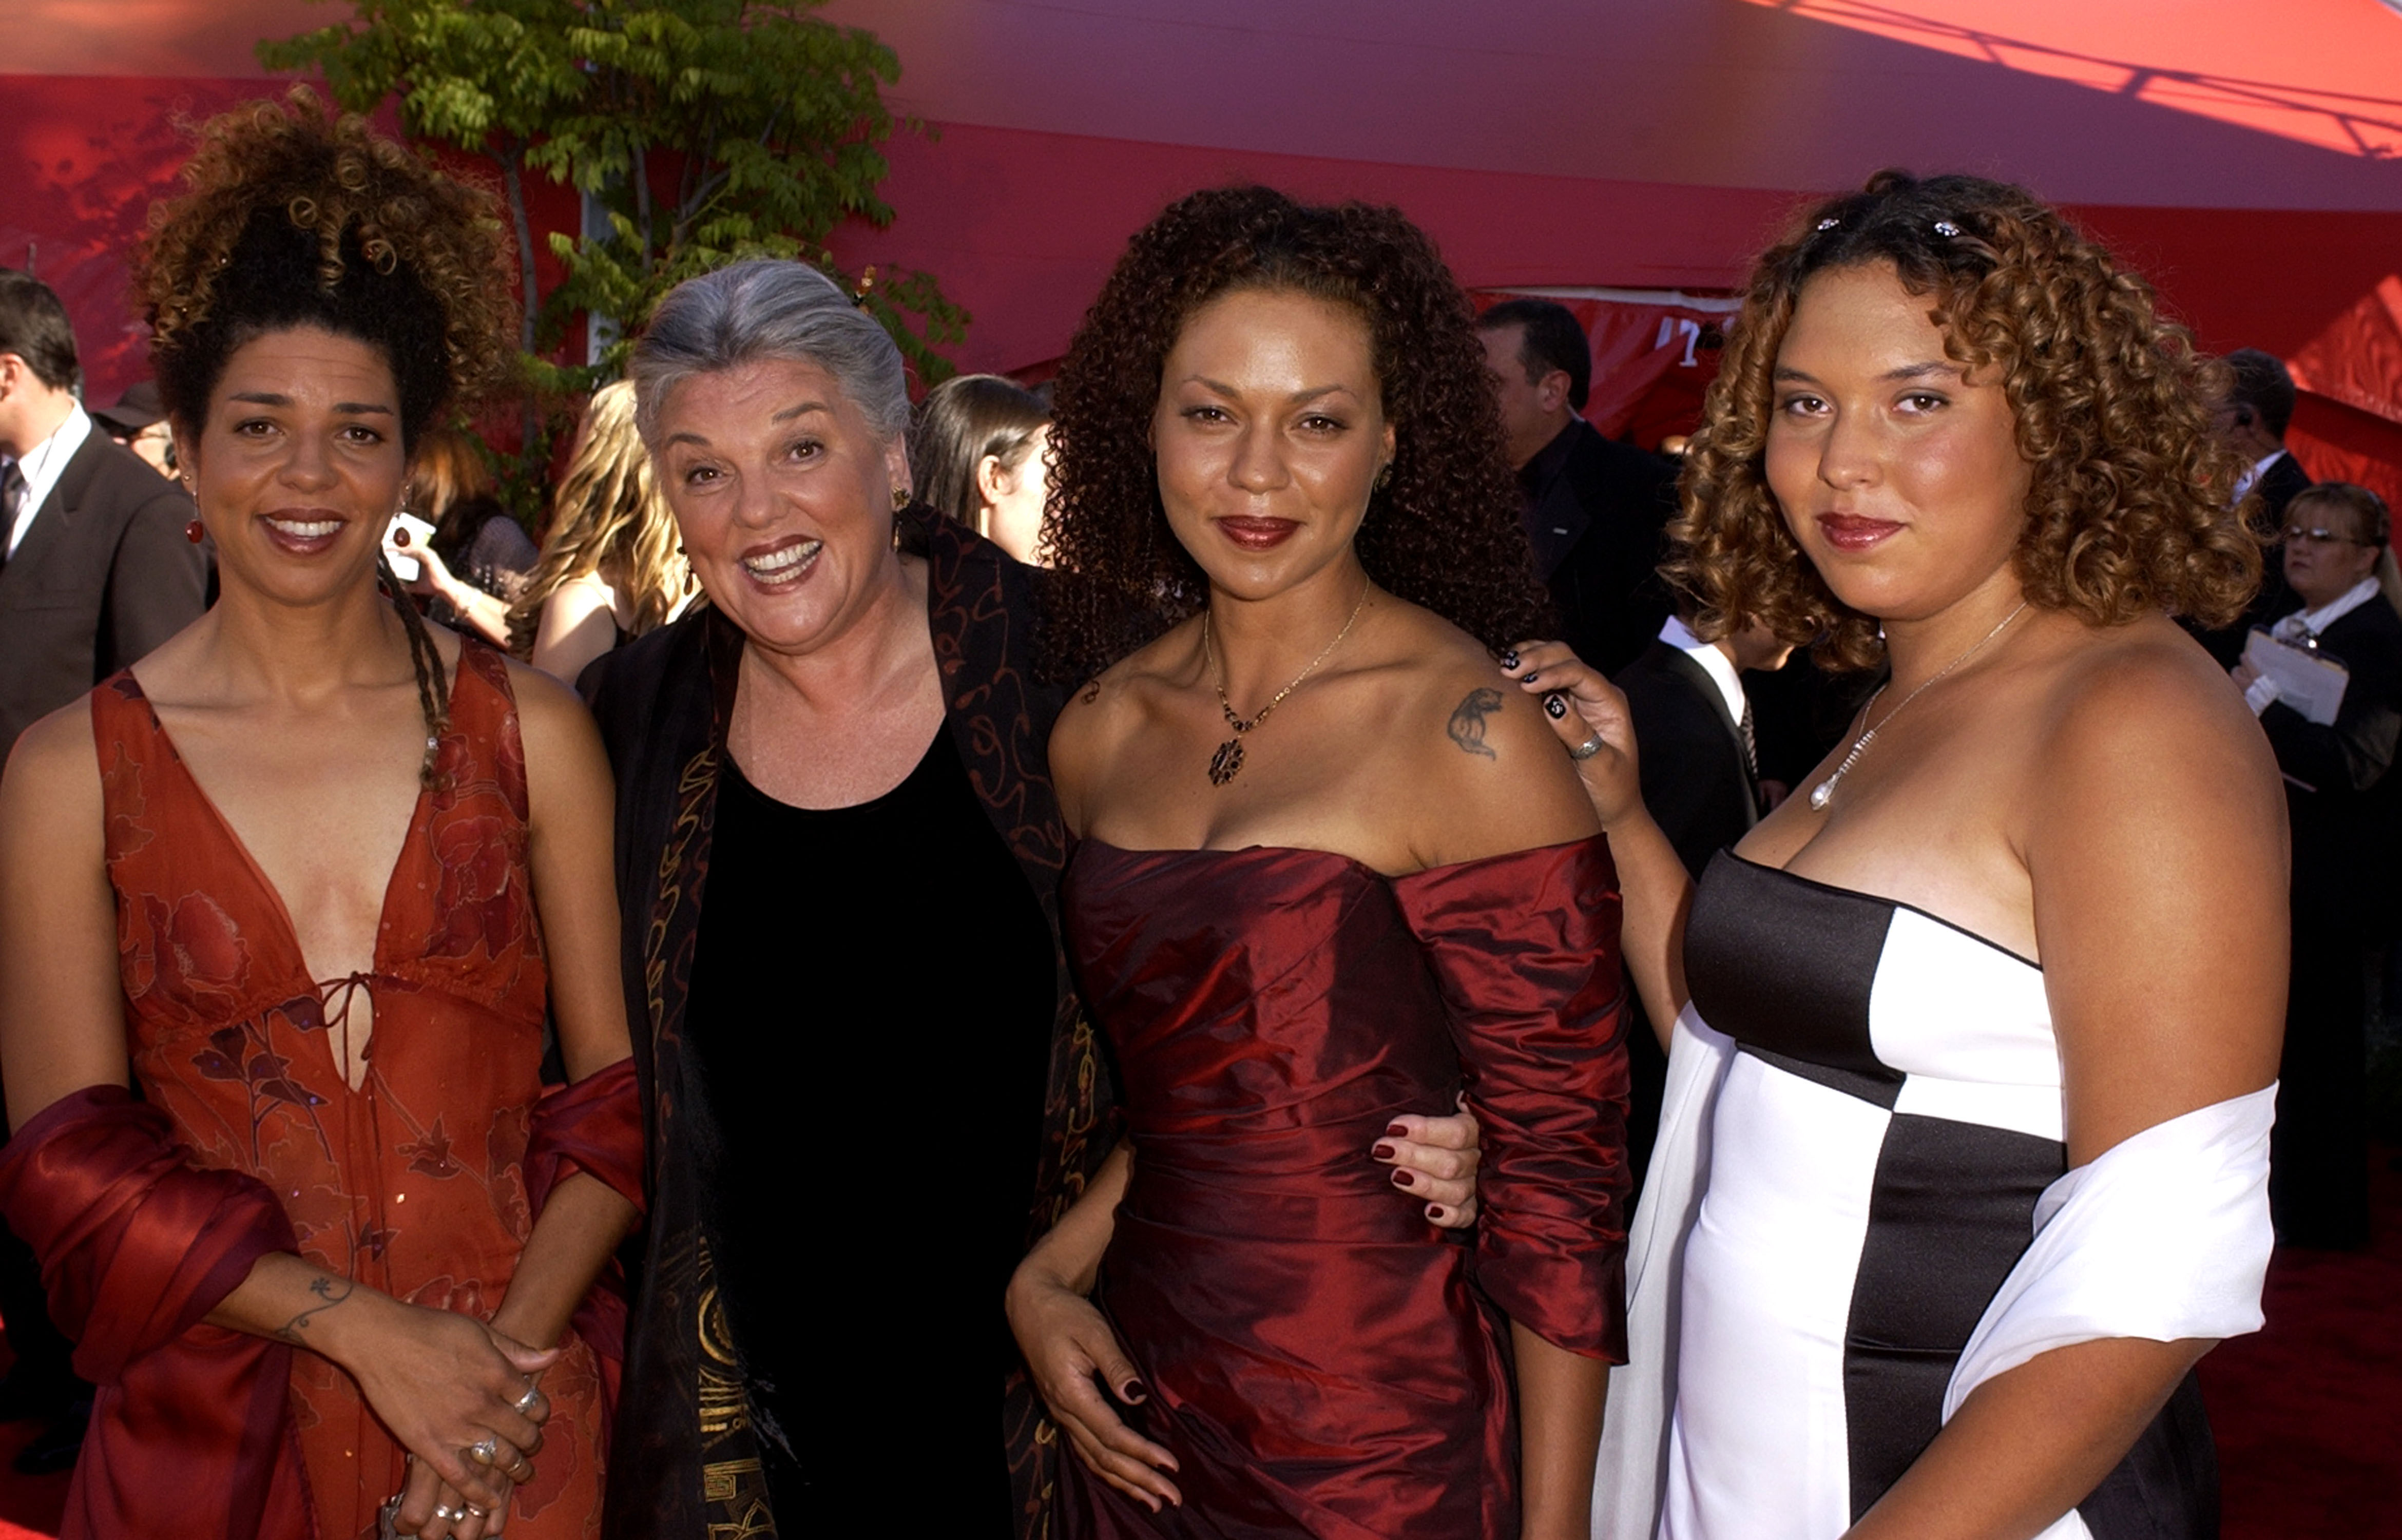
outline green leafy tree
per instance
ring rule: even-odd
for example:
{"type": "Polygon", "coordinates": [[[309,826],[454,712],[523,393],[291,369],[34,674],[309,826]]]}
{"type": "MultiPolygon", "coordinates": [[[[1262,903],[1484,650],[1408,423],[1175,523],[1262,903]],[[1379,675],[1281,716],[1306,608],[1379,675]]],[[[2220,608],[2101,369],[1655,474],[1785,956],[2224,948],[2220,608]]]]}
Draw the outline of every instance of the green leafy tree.
{"type": "Polygon", "coordinates": [[[848,216],[888,225],[893,213],[876,194],[890,167],[877,149],[897,128],[879,95],[900,74],[895,54],[865,29],[837,27],[813,15],[822,0],[352,0],[352,20],[257,47],[268,68],[319,70],[340,105],[364,112],[396,95],[407,132],[493,159],[516,231],[526,310],[520,342],[529,369],[525,468],[535,474],[548,456],[539,400],[576,393],[622,370],[622,340],[588,367],[550,359],[578,312],[636,325],[674,284],[736,258],[762,255],[813,261],[858,293],[929,383],[953,372],[939,349],[962,337],[969,317],[923,272],[841,273],[824,241],[848,216]],[[525,187],[533,175],[570,185],[601,208],[606,227],[548,238],[567,274],[550,293],[540,291],[525,187]]]}

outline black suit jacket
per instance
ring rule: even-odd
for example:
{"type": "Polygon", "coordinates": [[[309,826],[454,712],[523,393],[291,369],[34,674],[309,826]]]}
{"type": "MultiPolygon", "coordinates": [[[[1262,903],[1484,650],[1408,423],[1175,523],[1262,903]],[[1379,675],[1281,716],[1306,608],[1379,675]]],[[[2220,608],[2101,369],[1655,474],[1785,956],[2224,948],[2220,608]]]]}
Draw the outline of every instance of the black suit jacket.
{"type": "Polygon", "coordinates": [[[1671,610],[1671,598],[1655,571],[1663,553],[1664,528],[1676,510],[1677,468],[1662,458],[1608,439],[1578,418],[1527,464],[1521,482],[1528,495],[1527,526],[1539,567],[1561,616],[1563,639],[1588,664],[1611,676],[1636,659],[1657,635],[1671,610]]]}
{"type": "Polygon", "coordinates": [[[2394,863],[2402,837],[2402,777],[2394,769],[2398,747],[2402,749],[2402,620],[2381,595],[2333,622],[2318,638],[2318,650],[2346,666],[2350,678],[2334,723],[2315,725],[2282,701],[2268,706],[2259,718],[2285,774],[2292,828],[2294,908],[2314,928],[2367,938],[2389,931],[2395,905],[2394,863]]]}
{"type": "Polygon", "coordinates": [[[0,759],[34,721],[79,698],[100,681],[139,659],[200,615],[205,607],[207,558],[185,535],[195,507],[185,492],[94,426],[37,512],[16,553],[0,569],[0,759]]]}
{"type": "Polygon", "coordinates": [[[1696,881],[1714,853],[1737,842],[1759,819],[1758,791],[1744,754],[1739,725],[1705,668],[1681,650],[1657,639],[1612,681],[1625,695],[1638,749],[1641,791],[1646,806],[1696,881]]]}
{"type": "MultiPolygon", "coordinates": [[[[2222,667],[2232,668],[2240,660],[2250,631],[2298,608],[2299,601],[2283,576],[2281,544],[2272,543],[2264,550],[2261,586],[2242,616],[2231,626],[2216,630],[2196,630],[2196,636],[2222,667]]],[[[2260,501],[2248,514],[2256,527],[2274,536],[2284,526],[2285,509],[2295,495],[2313,484],[2313,478],[2288,450],[2274,459],[2248,491],[2260,501]]]]}

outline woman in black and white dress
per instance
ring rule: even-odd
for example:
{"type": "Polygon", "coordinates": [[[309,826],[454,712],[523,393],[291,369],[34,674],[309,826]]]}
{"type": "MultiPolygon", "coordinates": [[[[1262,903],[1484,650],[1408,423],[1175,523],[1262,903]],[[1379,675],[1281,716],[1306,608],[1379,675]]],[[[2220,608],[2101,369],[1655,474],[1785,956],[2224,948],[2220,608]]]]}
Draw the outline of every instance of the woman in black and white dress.
{"type": "Polygon", "coordinates": [[[1975,178],[1883,176],[1818,210],[1760,261],[1687,472],[1681,570],[1708,636],[1760,621],[1851,668],[1889,664],[1892,678],[1811,781],[1693,884],[1639,803],[1632,738],[1617,696],[1556,646],[1520,648],[1512,676],[1574,700],[1554,721],[1583,764],[1626,886],[1625,953],[1656,1022],[1676,1023],[1661,1145],[1630,1244],[1632,1366],[1613,1378],[1595,1533],[1623,1540],[2194,1536],[2216,1532],[2215,1466],[2190,1369],[2216,1339],[2256,1328],[2270,1238],[2263,1183],[2285,974],[2284,817],[2275,764],[2235,689],[2169,616],[2231,617],[2257,582],[2258,556],[2229,505],[2235,466],[2206,434],[2205,371],[2137,281],[2028,195],[1975,178]]]}

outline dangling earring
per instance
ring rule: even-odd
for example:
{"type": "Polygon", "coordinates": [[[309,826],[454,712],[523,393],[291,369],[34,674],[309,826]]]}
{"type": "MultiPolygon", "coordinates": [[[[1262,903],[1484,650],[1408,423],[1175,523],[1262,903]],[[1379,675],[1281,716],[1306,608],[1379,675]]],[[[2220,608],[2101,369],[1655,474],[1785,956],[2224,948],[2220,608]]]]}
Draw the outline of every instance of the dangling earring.
{"type": "Polygon", "coordinates": [[[898,512],[907,507],[911,502],[912,494],[908,488],[895,488],[891,494],[891,504],[893,511],[898,512]]]}
{"type": "Polygon", "coordinates": [[[206,531],[201,520],[196,517],[187,522],[184,531],[188,542],[197,545],[204,540],[206,531]]]}
{"type": "Polygon", "coordinates": [[[1381,491],[1387,488],[1393,478],[1393,461],[1387,461],[1381,467],[1374,479],[1373,488],[1374,491],[1381,491]]]}

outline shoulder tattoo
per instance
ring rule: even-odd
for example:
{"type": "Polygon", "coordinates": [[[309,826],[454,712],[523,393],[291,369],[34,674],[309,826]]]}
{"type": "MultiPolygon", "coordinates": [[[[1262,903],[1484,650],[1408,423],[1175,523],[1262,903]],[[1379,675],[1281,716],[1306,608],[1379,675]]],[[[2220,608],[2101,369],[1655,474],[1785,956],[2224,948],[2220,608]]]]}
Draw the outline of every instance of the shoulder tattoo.
{"type": "Polygon", "coordinates": [[[1486,719],[1502,706],[1504,696],[1495,688],[1480,687],[1470,691],[1449,716],[1446,730],[1451,740],[1464,752],[1490,759],[1498,759],[1498,752],[1486,743],[1486,719]]]}

